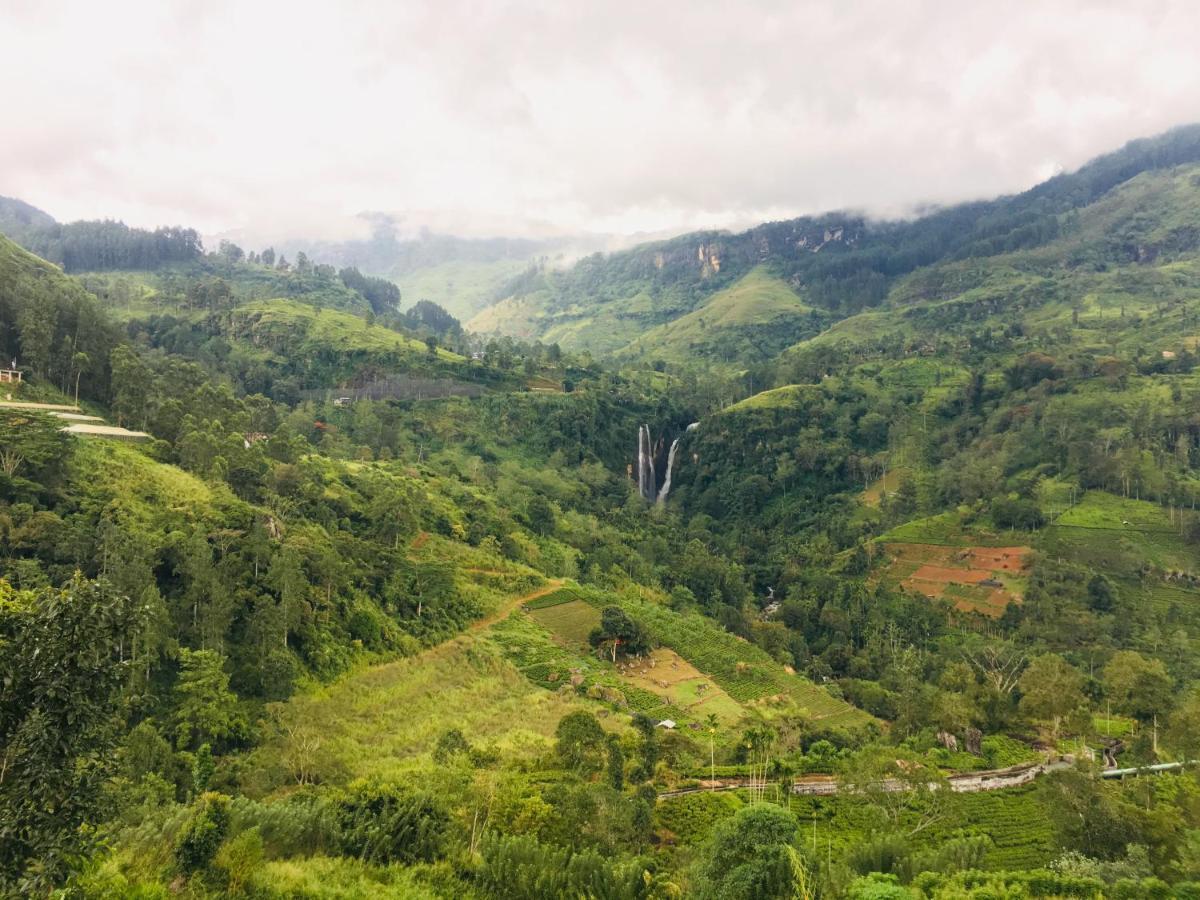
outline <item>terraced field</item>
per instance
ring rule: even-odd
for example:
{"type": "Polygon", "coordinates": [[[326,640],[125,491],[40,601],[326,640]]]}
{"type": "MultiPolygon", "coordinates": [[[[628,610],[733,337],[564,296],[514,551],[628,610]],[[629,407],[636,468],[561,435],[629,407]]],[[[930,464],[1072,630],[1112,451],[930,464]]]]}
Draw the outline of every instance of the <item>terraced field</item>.
{"type": "Polygon", "coordinates": [[[932,598],[943,598],[952,602],[959,610],[980,612],[986,615],[999,616],[1009,603],[1021,601],[1030,547],[959,547],[931,544],[893,542],[883,545],[890,559],[886,573],[904,587],[932,598]]]}
{"type": "MultiPolygon", "coordinates": [[[[588,658],[575,658],[571,667],[573,675],[580,675],[585,665],[588,671],[607,674],[597,682],[621,689],[627,700],[641,711],[662,712],[664,718],[673,710],[674,716],[699,721],[712,712],[725,724],[734,724],[745,716],[745,710],[714,682],[669,648],[660,647],[644,658],[621,661],[614,665],[591,654],[587,636],[600,622],[600,609],[584,601],[572,588],[563,588],[525,605],[528,616],[548,632],[557,645],[588,658]]],[[[525,671],[542,673],[535,662],[525,671]]],[[[554,678],[546,684],[558,683],[559,678],[554,678]]],[[[551,679],[549,668],[543,677],[551,679]]],[[[560,665],[568,658],[559,658],[560,665]]]]}
{"type": "Polygon", "coordinates": [[[553,692],[568,686],[596,699],[659,719],[667,718],[686,720],[685,711],[672,705],[661,696],[623,679],[612,664],[586,653],[582,648],[566,646],[530,616],[517,613],[492,626],[486,636],[527,679],[553,692]]]}
{"type": "Polygon", "coordinates": [[[618,604],[648,629],[657,644],[670,648],[711,679],[735,701],[744,705],[753,705],[767,712],[774,706],[793,706],[813,719],[836,725],[851,726],[868,723],[872,717],[850,704],[833,697],[825,690],[802,677],[789,674],[763,650],[726,631],[710,619],[695,613],[679,613],[652,602],[587,590],[583,598],[596,607],[614,603],[618,604]]]}
{"type": "Polygon", "coordinates": [[[830,724],[852,726],[869,722],[870,716],[801,677],[789,674],[761,649],[729,633],[699,614],[682,614],[655,604],[570,584],[546,590],[521,605],[521,612],[493,625],[487,634],[509,661],[531,680],[552,691],[568,685],[591,696],[657,718],[671,718],[683,724],[700,723],[712,712],[726,725],[741,721],[751,709],[769,716],[776,709],[799,712],[830,724]],[[649,630],[657,648],[646,658],[614,663],[596,656],[588,645],[587,636],[600,621],[600,610],[607,605],[619,605],[649,630]]]}
{"type": "Polygon", "coordinates": [[[1196,571],[1199,557],[1194,546],[1188,544],[1182,533],[1196,514],[1188,510],[1170,510],[1155,503],[1120,497],[1100,491],[1088,491],[1075,506],[1063,512],[1052,525],[1045,529],[1039,542],[1046,552],[1123,576],[1138,570],[1146,563],[1162,571],[1196,571]]]}
{"type": "Polygon", "coordinates": [[[636,687],[663,697],[669,705],[685,710],[690,718],[700,721],[712,713],[725,724],[735,723],[745,715],[745,710],[713,681],[671,649],[659,647],[648,656],[617,667],[623,679],[636,687]]]}

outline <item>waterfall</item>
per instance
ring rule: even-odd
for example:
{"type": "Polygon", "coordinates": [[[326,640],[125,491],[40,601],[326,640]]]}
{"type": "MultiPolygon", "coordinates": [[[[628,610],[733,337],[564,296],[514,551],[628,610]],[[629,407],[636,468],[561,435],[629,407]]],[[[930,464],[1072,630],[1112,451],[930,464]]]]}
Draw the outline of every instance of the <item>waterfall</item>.
{"type": "Polygon", "coordinates": [[[649,426],[644,425],[645,435],[646,455],[645,459],[646,487],[643,496],[648,501],[653,501],[657,491],[657,477],[654,458],[655,454],[649,426]]]}
{"type": "Polygon", "coordinates": [[[649,501],[653,501],[656,493],[656,476],[653,458],[653,446],[648,425],[642,425],[639,429],[638,458],[638,483],[640,496],[649,501]]]}
{"type": "MultiPolygon", "coordinates": [[[[670,491],[673,468],[677,452],[682,436],[672,442],[668,456],[666,472],[663,485],[657,496],[657,504],[664,504],[670,491]]],[[[695,429],[699,424],[697,421],[687,426],[685,430],[685,435],[695,429]]]]}
{"type": "Polygon", "coordinates": [[[665,477],[663,485],[657,496],[657,504],[664,504],[670,489],[672,473],[674,463],[677,450],[681,439],[677,437],[671,444],[669,452],[665,477]]]}
{"type": "Polygon", "coordinates": [[[644,436],[645,430],[645,426],[639,426],[638,433],[638,460],[637,464],[638,486],[640,496],[645,497],[646,492],[645,487],[645,463],[646,453],[644,436]]]}

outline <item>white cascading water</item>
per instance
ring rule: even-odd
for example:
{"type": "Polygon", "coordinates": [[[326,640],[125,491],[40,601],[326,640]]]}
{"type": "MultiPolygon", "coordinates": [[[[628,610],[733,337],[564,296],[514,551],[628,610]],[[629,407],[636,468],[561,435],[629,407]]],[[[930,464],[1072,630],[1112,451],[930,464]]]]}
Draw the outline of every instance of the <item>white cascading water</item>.
{"type": "Polygon", "coordinates": [[[640,495],[647,500],[653,500],[656,492],[656,478],[652,456],[653,450],[648,425],[642,425],[639,429],[638,460],[638,483],[640,495]]]}
{"type": "MultiPolygon", "coordinates": [[[[663,485],[658,494],[657,500],[658,504],[664,504],[670,491],[673,468],[678,447],[682,438],[676,438],[672,443],[668,456],[667,466],[663,485]]],[[[685,430],[685,434],[697,428],[699,424],[697,421],[689,425],[685,430]]]]}
{"type": "Polygon", "coordinates": [[[672,443],[669,451],[666,472],[663,485],[657,496],[657,504],[664,504],[670,489],[671,483],[672,472],[676,454],[680,442],[680,438],[676,438],[672,443]]]}
{"type": "Polygon", "coordinates": [[[638,455],[637,468],[639,495],[645,498],[645,460],[646,454],[644,434],[645,434],[645,426],[639,426],[638,433],[638,455]]]}
{"type": "Polygon", "coordinates": [[[654,461],[654,449],[650,431],[648,425],[643,425],[646,451],[644,464],[645,470],[645,489],[642,496],[648,501],[652,501],[655,497],[657,485],[656,484],[657,479],[654,461]]]}

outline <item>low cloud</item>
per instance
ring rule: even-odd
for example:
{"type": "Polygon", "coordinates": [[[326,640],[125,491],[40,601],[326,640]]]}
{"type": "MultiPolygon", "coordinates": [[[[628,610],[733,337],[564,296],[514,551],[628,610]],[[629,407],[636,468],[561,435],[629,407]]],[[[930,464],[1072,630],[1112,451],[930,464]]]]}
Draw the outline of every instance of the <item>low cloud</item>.
{"type": "Polygon", "coordinates": [[[1191,3],[813,4],[679,2],[579,4],[439,2],[305,4],[212,0],[202,3],[15,3],[0,21],[0,79],[9,86],[0,151],[0,194],[20,196],[62,219],[114,216],[139,225],[178,223],[260,239],[345,236],[361,228],[360,212],[374,210],[465,234],[632,233],[733,226],[838,207],[896,216],[924,203],[943,203],[1019,190],[1129,140],[1200,118],[1200,8],[1191,3]]]}

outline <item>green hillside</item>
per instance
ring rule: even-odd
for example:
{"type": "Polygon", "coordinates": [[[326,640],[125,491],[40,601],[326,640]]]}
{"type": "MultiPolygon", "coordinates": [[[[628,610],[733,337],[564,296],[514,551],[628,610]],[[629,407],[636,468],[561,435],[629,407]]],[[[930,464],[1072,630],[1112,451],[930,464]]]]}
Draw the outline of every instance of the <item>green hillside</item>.
{"type": "Polygon", "coordinates": [[[702,358],[720,362],[744,361],[762,363],[793,343],[800,334],[818,332],[823,319],[818,312],[804,303],[783,281],[770,275],[763,266],[752,270],[732,285],[710,296],[700,308],[648,331],[637,338],[621,351],[622,355],[681,360],[702,358]]]}
{"type": "Polygon", "coordinates": [[[186,260],[141,260],[142,235],[91,227],[63,232],[21,205],[0,205],[7,219],[101,262],[74,276],[0,238],[0,358],[15,359],[24,378],[2,392],[84,411],[150,434],[136,446],[62,432],[62,419],[10,402],[0,423],[0,895],[93,897],[850,898],[1195,897],[1200,879],[1200,744],[1200,129],[1188,128],[1130,146],[1026,192],[886,224],[843,213],[765,224],[742,234],[703,232],[557,267],[509,266],[525,245],[381,241],[345,250],[414,263],[404,274],[473,310],[505,266],[510,277],[472,324],[509,335],[474,335],[432,306],[404,313],[391,283],[294,256],[288,264],[230,246],[186,260]],[[1125,779],[1103,777],[1116,767],[1167,766],[1125,779]]]}
{"type": "Polygon", "coordinates": [[[32,255],[0,235],[0,322],[5,322],[5,330],[1,332],[0,355],[6,364],[15,358],[19,366],[34,376],[36,390],[37,380],[65,391],[81,372],[88,382],[108,379],[109,352],[116,335],[116,328],[105,317],[98,302],[74,281],[64,276],[59,269],[32,255]],[[74,352],[66,354],[60,352],[65,340],[74,352]]]}
{"type": "Polygon", "coordinates": [[[520,260],[506,259],[492,262],[446,262],[428,266],[393,276],[407,305],[423,299],[436,303],[464,322],[470,319],[493,302],[495,296],[505,283],[525,269],[528,264],[520,260]]]}
{"type": "MultiPolygon", "coordinates": [[[[357,316],[334,310],[320,309],[291,300],[278,299],[248,304],[238,309],[232,320],[231,331],[242,335],[255,346],[268,347],[305,354],[320,352],[324,348],[335,348],[340,352],[360,354],[426,353],[427,349],[422,342],[378,325],[372,324],[357,316]]],[[[463,362],[463,357],[438,347],[435,353],[438,359],[463,362]]]]}
{"type": "MultiPolygon", "coordinates": [[[[910,274],[920,283],[928,266],[962,260],[964,272],[980,268],[979,261],[1044,246],[1078,232],[1077,211],[1098,201],[1119,185],[1136,193],[1136,178],[1200,162],[1200,126],[1187,126],[1152,139],[1136,141],[1073,172],[1059,176],[1020,195],[951,207],[908,222],[877,222],[844,212],[767,224],[742,233],[700,232],[606,256],[589,256],[564,273],[543,272],[514,279],[505,292],[513,297],[478,321],[490,330],[530,337],[551,336],[565,345],[610,352],[649,330],[689,314],[760,265],[795,288],[807,304],[837,319],[875,308],[910,274]]],[[[1125,218],[1127,234],[1109,233],[1105,255],[1117,247],[1126,260],[1136,256],[1139,237],[1164,250],[1192,241],[1186,219],[1156,213],[1158,235],[1142,234],[1137,219],[1125,218]]],[[[1061,259],[1061,245],[1049,255],[1061,259]]]]}

